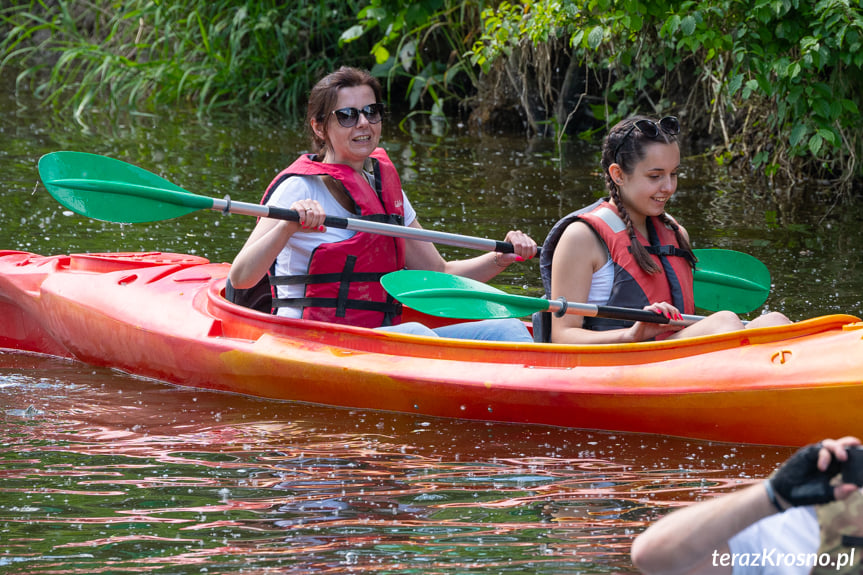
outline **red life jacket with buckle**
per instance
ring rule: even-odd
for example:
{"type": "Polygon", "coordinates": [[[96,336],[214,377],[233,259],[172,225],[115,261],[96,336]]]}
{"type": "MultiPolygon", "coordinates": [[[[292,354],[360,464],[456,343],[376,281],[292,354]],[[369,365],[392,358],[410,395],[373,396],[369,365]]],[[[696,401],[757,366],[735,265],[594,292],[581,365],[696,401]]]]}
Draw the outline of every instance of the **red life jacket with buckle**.
{"type": "MultiPolygon", "coordinates": [[[[657,274],[647,273],[638,265],[630,251],[631,243],[626,226],[615,207],[607,201],[601,200],[587,207],[567,215],[553,227],[543,245],[541,253],[541,275],[548,298],[551,290],[551,264],[556,246],[566,227],[578,220],[586,222],[604,243],[614,264],[614,277],[610,300],[603,305],[626,307],[640,309],[652,303],[663,301],[673,304],[681,313],[694,314],[693,277],[689,254],[680,248],[673,230],[654,217],[649,217],[647,221],[650,238],[645,238],[639,233],[637,238],[645,247],[662,271],[657,274]]],[[[584,319],[584,329],[607,330],[630,326],[632,322],[593,317],[584,319]]],[[[543,328],[545,332],[550,332],[550,324],[543,328]]]]}
{"type": "MultiPolygon", "coordinates": [[[[404,268],[404,239],[357,231],[350,239],[332,243],[322,243],[313,251],[306,274],[298,276],[274,276],[274,264],[270,271],[270,282],[273,292],[273,307],[302,307],[304,319],[367,327],[398,324],[401,320],[401,306],[382,287],[379,280],[385,274],[404,268]],[[277,298],[276,285],[305,285],[304,298],[277,298]]],[[[347,165],[323,163],[312,159],[312,155],[303,155],[279,174],[267,188],[261,203],[266,203],[273,191],[288,177],[299,176],[329,175],[341,183],[358,211],[357,218],[404,226],[403,192],[397,171],[384,150],[378,147],[371,155],[374,179],[374,189],[365,177],[347,165]]]]}
{"type": "MultiPolygon", "coordinates": [[[[648,251],[652,260],[659,266],[666,281],[657,281],[657,274],[646,273],[636,262],[630,250],[631,242],[626,226],[613,205],[605,201],[591,211],[580,215],[580,219],[586,222],[596,231],[607,247],[611,258],[615,265],[615,286],[633,279],[637,286],[624,286],[628,291],[641,292],[643,305],[658,302],[669,302],[683,313],[694,314],[693,275],[690,262],[678,244],[674,232],[657,218],[649,217],[647,223],[650,237],[646,238],[637,232],[637,239],[648,251]]],[[[614,295],[608,305],[626,305],[614,295]]]]}

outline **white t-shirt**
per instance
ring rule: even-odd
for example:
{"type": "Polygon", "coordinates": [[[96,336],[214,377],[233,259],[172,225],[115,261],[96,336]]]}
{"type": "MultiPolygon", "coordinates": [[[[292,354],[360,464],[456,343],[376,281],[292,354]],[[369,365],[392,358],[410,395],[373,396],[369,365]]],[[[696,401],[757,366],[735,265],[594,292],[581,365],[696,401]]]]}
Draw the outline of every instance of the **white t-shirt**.
{"type": "Polygon", "coordinates": [[[806,563],[803,556],[817,553],[820,543],[820,531],[814,506],[803,506],[789,509],[783,513],[770,516],[748,527],[729,540],[729,548],[734,561],[732,575],[808,575],[814,566],[806,563]]]}
{"type": "MultiPolygon", "coordinates": [[[[306,232],[301,230],[293,234],[276,259],[275,272],[277,276],[302,275],[307,273],[312,252],[319,244],[343,241],[352,237],[357,232],[344,229],[328,227],[325,232],[306,232]]],[[[270,206],[289,209],[294,202],[306,199],[316,200],[323,208],[327,216],[350,218],[356,218],[356,214],[345,209],[332,195],[319,176],[293,176],[280,183],[266,203],[270,206]]],[[[305,288],[301,285],[277,286],[279,298],[290,298],[303,297],[305,288]]],[[[410,225],[416,218],[416,213],[403,191],[404,225],[410,225]]],[[[302,317],[302,309],[293,307],[280,307],[277,311],[278,315],[297,318],[302,317]]]]}
{"type": "Polygon", "coordinates": [[[587,303],[593,305],[603,306],[607,304],[611,297],[614,278],[614,262],[609,258],[603,266],[592,275],[592,280],[587,303]]]}

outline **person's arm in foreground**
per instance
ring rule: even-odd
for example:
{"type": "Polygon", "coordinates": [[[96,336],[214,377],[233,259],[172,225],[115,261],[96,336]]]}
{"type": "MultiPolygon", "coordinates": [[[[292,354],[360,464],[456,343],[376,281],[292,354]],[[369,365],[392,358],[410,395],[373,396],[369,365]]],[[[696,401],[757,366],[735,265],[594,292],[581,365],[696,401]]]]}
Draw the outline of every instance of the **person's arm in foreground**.
{"type": "Polygon", "coordinates": [[[839,440],[825,440],[818,446],[807,446],[796,453],[768,480],[733,493],[695,504],[669,514],[652,525],[635,539],[632,548],[632,562],[645,574],[660,573],[664,575],[706,573],[731,573],[731,567],[715,565],[714,557],[728,552],[728,541],[741,530],[778,511],[769,498],[767,486],[772,486],[779,504],[784,507],[828,502],[834,499],[844,499],[858,487],[852,484],[842,484],[835,487],[830,486],[829,481],[838,471],[838,463],[847,459],[846,447],[860,445],[858,438],[846,437],[839,440]],[[805,483],[821,487],[819,501],[795,497],[794,488],[805,483]]]}

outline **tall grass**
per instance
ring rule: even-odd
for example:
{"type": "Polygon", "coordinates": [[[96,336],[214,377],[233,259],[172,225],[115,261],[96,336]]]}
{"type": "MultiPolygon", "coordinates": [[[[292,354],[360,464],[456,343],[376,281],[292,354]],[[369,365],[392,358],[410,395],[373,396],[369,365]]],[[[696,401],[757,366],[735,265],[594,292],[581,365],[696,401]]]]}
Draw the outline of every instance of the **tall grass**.
{"type": "Polygon", "coordinates": [[[120,2],[109,0],[41,0],[23,3],[0,10],[0,67],[15,67],[19,84],[26,84],[48,103],[79,115],[91,107],[102,108],[189,103],[204,113],[227,108],[268,106],[287,113],[295,113],[302,104],[308,89],[320,76],[341,64],[369,63],[367,42],[346,48],[338,48],[339,34],[354,22],[360,0],[293,0],[287,3],[270,0],[127,0],[120,2]]]}

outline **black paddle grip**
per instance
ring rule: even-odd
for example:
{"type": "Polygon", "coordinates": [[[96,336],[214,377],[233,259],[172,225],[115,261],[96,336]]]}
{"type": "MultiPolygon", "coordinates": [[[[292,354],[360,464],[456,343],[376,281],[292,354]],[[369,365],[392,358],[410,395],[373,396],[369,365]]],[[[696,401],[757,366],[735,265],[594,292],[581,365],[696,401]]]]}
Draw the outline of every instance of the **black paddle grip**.
{"type": "MultiPolygon", "coordinates": [[[[298,222],[300,219],[299,213],[295,210],[283,208],[279,208],[270,206],[269,209],[268,217],[275,219],[298,222]]],[[[349,224],[346,218],[326,216],[324,222],[324,226],[341,229],[347,229],[349,224]]]]}
{"type": "Polygon", "coordinates": [[[612,306],[597,306],[597,316],[612,319],[635,321],[664,324],[670,323],[670,319],[664,315],[647,310],[643,310],[624,308],[612,306]]]}
{"type": "MultiPolygon", "coordinates": [[[[494,251],[501,253],[514,253],[514,247],[511,243],[502,241],[496,241],[496,245],[494,251]]],[[[534,257],[539,257],[541,252],[541,247],[538,246],[536,249],[536,253],[534,257]]]]}

